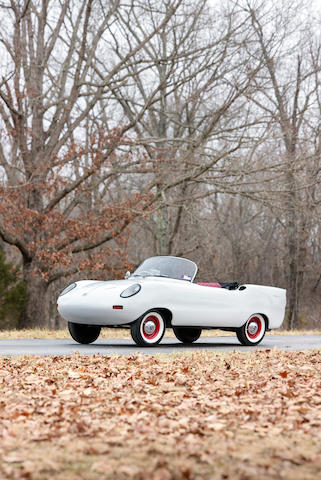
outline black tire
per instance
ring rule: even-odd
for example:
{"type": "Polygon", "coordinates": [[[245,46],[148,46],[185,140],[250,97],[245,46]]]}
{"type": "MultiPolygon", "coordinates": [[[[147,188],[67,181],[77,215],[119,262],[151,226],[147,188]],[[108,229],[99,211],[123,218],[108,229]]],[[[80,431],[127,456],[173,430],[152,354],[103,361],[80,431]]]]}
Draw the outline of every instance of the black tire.
{"type": "Polygon", "coordinates": [[[177,327],[173,327],[173,330],[175,335],[178,340],[184,343],[192,343],[199,339],[200,336],[202,332],[202,328],[195,328],[177,327]]]}
{"type": "Polygon", "coordinates": [[[91,325],[68,322],[68,327],[71,337],[77,342],[83,344],[89,344],[95,341],[99,336],[101,330],[101,326],[95,326],[91,325]]]}
{"type": "Polygon", "coordinates": [[[257,345],[261,342],[264,337],[266,330],[266,322],[262,315],[258,314],[253,314],[242,327],[235,331],[238,339],[242,345],[253,346],[257,345]],[[250,330],[252,326],[252,331],[250,330]]]}
{"type": "Polygon", "coordinates": [[[132,338],[137,345],[150,347],[155,345],[159,343],[162,339],[164,335],[166,326],[165,325],[165,321],[163,317],[159,312],[155,311],[149,311],[143,315],[131,325],[131,334],[132,338]]]}

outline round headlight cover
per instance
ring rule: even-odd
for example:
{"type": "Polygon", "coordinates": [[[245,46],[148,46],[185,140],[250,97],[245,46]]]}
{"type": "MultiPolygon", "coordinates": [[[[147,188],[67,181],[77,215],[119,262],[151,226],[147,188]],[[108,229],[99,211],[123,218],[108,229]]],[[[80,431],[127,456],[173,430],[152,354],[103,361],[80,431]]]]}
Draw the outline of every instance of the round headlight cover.
{"type": "Polygon", "coordinates": [[[123,291],[120,295],[120,297],[125,298],[131,297],[132,296],[138,293],[141,289],[141,285],[139,284],[133,284],[123,291]]]}
{"type": "Polygon", "coordinates": [[[64,289],[60,294],[59,296],[65,295],[66,294],[75,288],[78,285],[75,283],[73,283],[71,284],[64,289]]]}

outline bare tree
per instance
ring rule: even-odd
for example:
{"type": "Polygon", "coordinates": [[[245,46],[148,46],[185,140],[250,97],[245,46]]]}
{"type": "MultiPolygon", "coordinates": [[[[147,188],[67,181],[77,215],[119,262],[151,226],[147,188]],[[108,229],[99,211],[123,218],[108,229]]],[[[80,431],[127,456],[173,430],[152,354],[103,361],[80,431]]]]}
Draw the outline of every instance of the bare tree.
{"type": "Polygon", "coordinates": [[[280,6],[274,3],[268,5],[243,2],[244,10],[250,17],[253,36],[252,52],[253,58],[262,57],[265,66],[254,79],[253,85],[254,89],[250,99],[258,108],[269,127],[269,137],[273,131],[278,132],[274,139],[276,150],[279,154],[283,173],[283,184],[278,183],[278,194],[282,202],[285,230],[287,237],[287,254],[289,263],[288,274],[288,299],[290,328],[299,327],[299,307],[306,261],[309,232],[311,228],[311,205],[309,198],[311,191],[318,181],[316,177],[307,182],[307,173],[311,168],[310,156],[311,146],[307,140],[312,131],[308,126],[312,120],[319,80],[315,81],[315,75],[319,77],[320,65],[315,56],[319,57],[319,47],[314,44],[309,32],[309,24],[305,19],[301,4],[293,2],[287,5],[280,6]]]}
{"type": "MultiPolygon", "coordinates": [[[[112,89],[112,93],[122,107],[128,120],[136,118],[141,106],[145,104],[145,111],[135,126],[136,143],[144,147],[148,159],[154,167],[147,189],[152,189],[162,205],[149,219],[149,228],[154,234],[154,251],[158,254],[170,254],[181,251],[175,240],[182,220],[182,212],[200,188],[203,177],[243,144],[243,135],[249,123],[247,101],[245,95],[261,65],[260,60],[247,63],[245,46],[248,35],[247,19],[237,13],[232,6],[222,9],[212,8],[206,0],[199,0],[195,2],[184,2],[184,6],[171,19],[143,48],[144,61],[154,67],[147,70],[140,70],[136,67],[142,52],[137,53],[136,62],[128,65],[128,76],[133,84],[125,88],[121,85],[112,89]]],[[[147,11],[137,18],[135,22],[127,25],[129,43],[148,25],[157,24],[159,12],[147,11]]],[[[114,52],[122,59],[122,50],[118,45],[114,52]]],[[[140,188],[147,184],[145,176],[140,188]]]]}
{"type": "MultiPolygon", "coordinates": [[[[28,301],[22,325],[27,326],[43,323],[46,316],[46,294],[49,284],[64,275],[77,271],[86,259],[82,257],[83,252],[95,251],[96,247],[118,237],[130,221],[129,209],[139,201],[134,195],[128,205],[100,206],[99,215],[94,216],[82,200],[85,194],[90,196],[90,182],[105,184],[128,170],[134,171],[140,160],[129,155],[128,139],[124,136],[142,117],[146,108],[143,104],[129,122],[120,124],[114,121],[106,132],[101,124],[93,128],[89,144],[85,139],[90,115],[100,108],[106,109],[105,95],[127,80],[128,64],[144,69],[143,62],[137,55],[158,31],[164,28],[181,4],[183,0],[168,0],[166,7],[158,6],[158,21],[146,32],[140,31],[130,44],[122,43],[122,58],[113,57],[98,74],[97,57],[102,50],[109,49],[114,40],[112,30],[125,29],[130,21],[134,21],[138,10],[145,8],[145,2],[138,0],[128,2],[110,1],[107,6],[96,0],[83,0],[77,2],[54,0],[12,1],[8,4],[1,4],[1,59],[0,108],[2,143],[0,153],[2,172],[0,234],[4,241],[18,248],[23,258],[23,272],[28,291],[28,301]],[[121,144],[128,145],[123,153],[117,150],[121,144]]],[[[148,8],[156,8],[156,2],[149,2],[148,8]]]]}

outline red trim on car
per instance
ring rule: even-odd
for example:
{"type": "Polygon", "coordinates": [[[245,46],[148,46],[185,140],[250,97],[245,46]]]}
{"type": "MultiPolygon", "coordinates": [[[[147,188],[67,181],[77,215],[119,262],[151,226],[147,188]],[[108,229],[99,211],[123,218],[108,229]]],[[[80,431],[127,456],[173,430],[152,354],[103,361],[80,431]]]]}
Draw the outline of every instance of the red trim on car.
{"type": "Polygon", "coordinates": [[[220,284],[218,283],[209,283],[197,282],[196,284],[198,285],[217,288],[222,288],[220,284]]]}

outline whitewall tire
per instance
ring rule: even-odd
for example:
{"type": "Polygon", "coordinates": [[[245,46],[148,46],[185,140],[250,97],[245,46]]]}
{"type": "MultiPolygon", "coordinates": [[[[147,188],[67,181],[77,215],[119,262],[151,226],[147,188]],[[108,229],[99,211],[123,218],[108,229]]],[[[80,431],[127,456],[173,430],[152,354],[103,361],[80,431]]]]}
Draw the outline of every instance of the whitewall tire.
{"type": "Polygon", "coordinates": [[[244,325],[236,331],[237,337],[241,344],[250,346],[259,344],[262,340],[265,334],[266,330],[266,322],[264,318],[261,314],[255,314],[250,316],[250,317],[244,325]]]}
{"type": "Polygon", "coordinates": [[[161,340],[165,332],[165,322],[162,316],[159,312],[155,311],[150,311],[145,314],[141,317],[134,323],[131,326],[131,335],[134,341],[137,345],[144,346],[152,346],[158,344],[161,340]]]}

